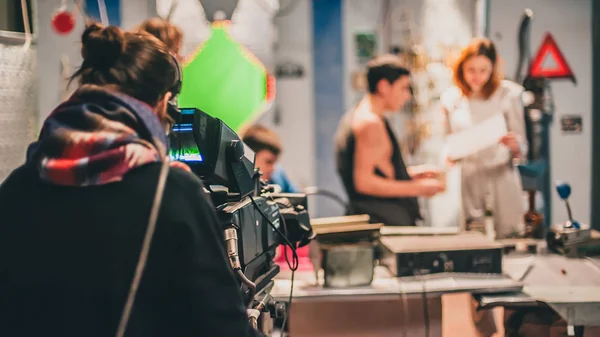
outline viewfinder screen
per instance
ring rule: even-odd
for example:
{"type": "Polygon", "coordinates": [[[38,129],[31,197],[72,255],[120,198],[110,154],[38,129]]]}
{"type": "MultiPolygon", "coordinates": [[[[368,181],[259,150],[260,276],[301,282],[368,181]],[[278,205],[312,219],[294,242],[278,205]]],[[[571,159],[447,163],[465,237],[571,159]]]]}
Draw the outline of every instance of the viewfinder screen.
{"type": "Polygon", "coordinates": [[[181,121],[173,126],[170,136],[170,149],[169,153],[171,160],[185,162],[203,162],[203,157],[199,150],[193,133],[194,109],[181,109],[181,121]]]}

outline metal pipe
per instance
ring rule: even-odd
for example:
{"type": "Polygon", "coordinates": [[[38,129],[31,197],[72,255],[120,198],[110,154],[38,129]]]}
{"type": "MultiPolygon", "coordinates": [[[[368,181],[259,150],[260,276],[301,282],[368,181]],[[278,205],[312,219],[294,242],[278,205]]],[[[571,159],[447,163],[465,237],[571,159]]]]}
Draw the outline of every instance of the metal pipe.
{"type": "Polygon", "coordinates": [[[489,0],[475,0],[475,5],[474,3],[475,8],[474,27],[474,37],[489,37],[489,0]]]}

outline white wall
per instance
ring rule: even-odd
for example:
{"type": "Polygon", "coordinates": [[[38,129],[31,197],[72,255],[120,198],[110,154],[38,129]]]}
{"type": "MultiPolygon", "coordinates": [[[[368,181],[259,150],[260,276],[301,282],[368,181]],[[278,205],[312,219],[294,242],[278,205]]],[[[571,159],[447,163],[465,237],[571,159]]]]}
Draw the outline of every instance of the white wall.
{"type": "Polygon", "coordinates": [[[157,11],[156,10],[157,0],[121,0],[120,4],[121,6],[121,26],[126,29],[130,29],[138,25],[143,21],[151,17],[156,16],[157,11]]]}
{"type": "MultiPolygon", "coordinates": [[[[264,0],[260,2],[252,0],[239,0],[232,18],[231,35],[255,54],[268,69],[272,69],[273,61],[273,44],[275,36],[275,32],[272,22],[272,18],[278,7],[278,0],[264,0]]],[[[186,55],[197,49],[210,35],[210,24],[201,3],[209,3],[219,2],[219,0],[179,0],[171,20],[179,26],[184,32],[184,38],[182,54],[186,55]]],[[[156,8],[159,15],[166,16],[174,0],[153,0],[157,3],[156,8]]]]}
{"type": "MultiPolygon", "coordinates": [[[[61,58],[67,56],[69,63],[69,75],[73,73],[82,61],[80,53],[80,41],[84,26],[83,19],[78,14],[75,30],[66,36],[58,36],[51,28],[51,19],[61,2],[55,1],[37,0],[35,13],[38,27],[38,40],[39,98],[39,118],[40,124],[61,101],[61,94],[66,83],[62,73],[61,58]]],[[[147,18],[155,15],[155,0],[121,0],[121,19],[123,27],[129,29],[147,18]]],[[[75,12],[75,7],[72,2],[68,2],[68,9],[75,12]]]]}
{"type": "MultiPolygon", "coordinates": [[[[551,85],[554,95],[556,111],[551,132],[551,181],[562,180],[569,182],[572,188],[571,206],[575,217],[582,222],[589,223],[591,214],[590,207],[591,185],[591,144],[592,92],[591,0],[490,0],[490,34],[505,61],[507,74],[512,77],[517,63],[518,52],[517,39],[519,20],[525,8],[531,8],[534,13],[534,19],[531,26],[532,56],[536,53],[546,32],[550,32],[554,37],[575,75],[577,79],[577,86],[566,80],[553,81],[551,85]],[[560,116],[567,114],[581,115],[583,119],[583,133],[574,135],[563,135],[559,126],[560,116]]],[[[566,220],[566,210],[553,190],[552,201],[552,221],[555,223],[566,220]]]]}
{"type": "MultiPolygon", "coordinates": [[[[386,14],[389,18],[388,24],[391,34],[390,41],[391,45],[397,45],[406,46],[407,36],[405,32],[410,28],[411,35],[415,42],[420,42],[432,54],[441,56],[442,50],[439,46],[453,44],[464,45],[472,38],[474,29],[475,7],[475,0],[390,0],[390,11],[386,14]]],[[[345,85],[346,89],[346,105],[348,109],[363,95],[353,91],[350,80],[352,72],[364,69],[364,65],[359,63],[355,55],[355,48],[354,33],[364,31],[382,33],[384,16],[382,12],[383,0],[344,0],[344,60],[346,71],[345,85]]],[[[383,41],[379,40],[378,45],[378,53],[390,52],[383,47],[383,41]]]]}
{"type": "Polygon", "coordinates": [[[277,31],[277,41],[274,52],[275,64],[289,62],[302,65],[304,69],[304,76],[300,78],[282,78],[277,80],[276,91],[276,104],[280,118],[280,124],[274,126],[272,114],[267,115],[265,121],[274,127],[280,136],[284,147],[281,163],[292,181],[301,187],[310,186],[316,184],[315,141],[315,124],[314,111],[313,55],[312,10],[311,0],[294,0],[300,3],[286,16],[274,18],[277,31]]]}
{"type": "MultiPolygon", "coordinates": [[[[61,58],[66,56],[68,59],[73,71],[79,66],[82,60],[80,53],[80,44],[81,34],[84,28],[84,23],[80,15],[77,18],[75,29],[69,35],[63,36],[57,35],[51,27],[51,19],[60,3],[53,1],[38,0],[37,5],[36,16],[39,28],[37,32],[38,40],[37,48],[39,79],[39,127],[42,122],[61,101],[61,93],[65,83],[64,79],[61,73],[61,58]]],[[[75,6],[69,2],[68,10],[75,11],[75,6]]]]}
{"type": "MultiPolygon", "coordinates": [[[[354,39],[356,33],[363,32],[378,33],[380,31],[380,25],[382,14],[382,0],[371,0],[367,1],[355,0],[345,0],[343,3],[343,28],[344,44],[343,59],[345,71],[344,85],[345,87],[345,99],[346,109],[350,109],[362,97],[363,93],[357,92],[352,88],[352,74],[357,71],[364,71],[364,65],[359,63],[355,51],[356,45],[354,39]]],[[[377,41],[378,53],[383,52],[381,41],[377,41]]]]}

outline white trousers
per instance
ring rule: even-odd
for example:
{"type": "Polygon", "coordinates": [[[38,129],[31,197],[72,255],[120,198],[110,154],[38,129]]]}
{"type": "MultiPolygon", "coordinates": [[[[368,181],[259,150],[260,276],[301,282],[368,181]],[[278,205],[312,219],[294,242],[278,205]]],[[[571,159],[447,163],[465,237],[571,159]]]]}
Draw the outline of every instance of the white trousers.
{"type": "Polygon", "coordinates": [[[520,176],[517,168],[511,165],[504,165],[491,168],[484,168],[476,162],[466,162],[461,165],[462,173],[462,179],[461,186],[463,211],[466,219],[480,219],[485,215],[486,203],[490,205],[493,215],[496,238],[500,239],[505,238],[515,233],[523,234],[525,229],[523,218],[524,214],[523,191],[520,176]]]}

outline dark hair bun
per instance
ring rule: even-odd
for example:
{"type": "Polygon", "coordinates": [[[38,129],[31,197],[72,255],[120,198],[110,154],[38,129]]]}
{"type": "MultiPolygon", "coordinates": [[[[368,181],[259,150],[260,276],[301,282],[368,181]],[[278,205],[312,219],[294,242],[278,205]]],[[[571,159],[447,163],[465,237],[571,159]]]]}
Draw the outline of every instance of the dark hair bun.
{"type": "Polygon", "coordinates": [[[82,56],[86,65],[90,67],[99,68],[108,68],[115,64],[120,56],[125,50],[126,45],[125,34],[119,27],[113,26],[104,27],[97,23],[93,23],[86,28],[82,36],[82,56]]]}

